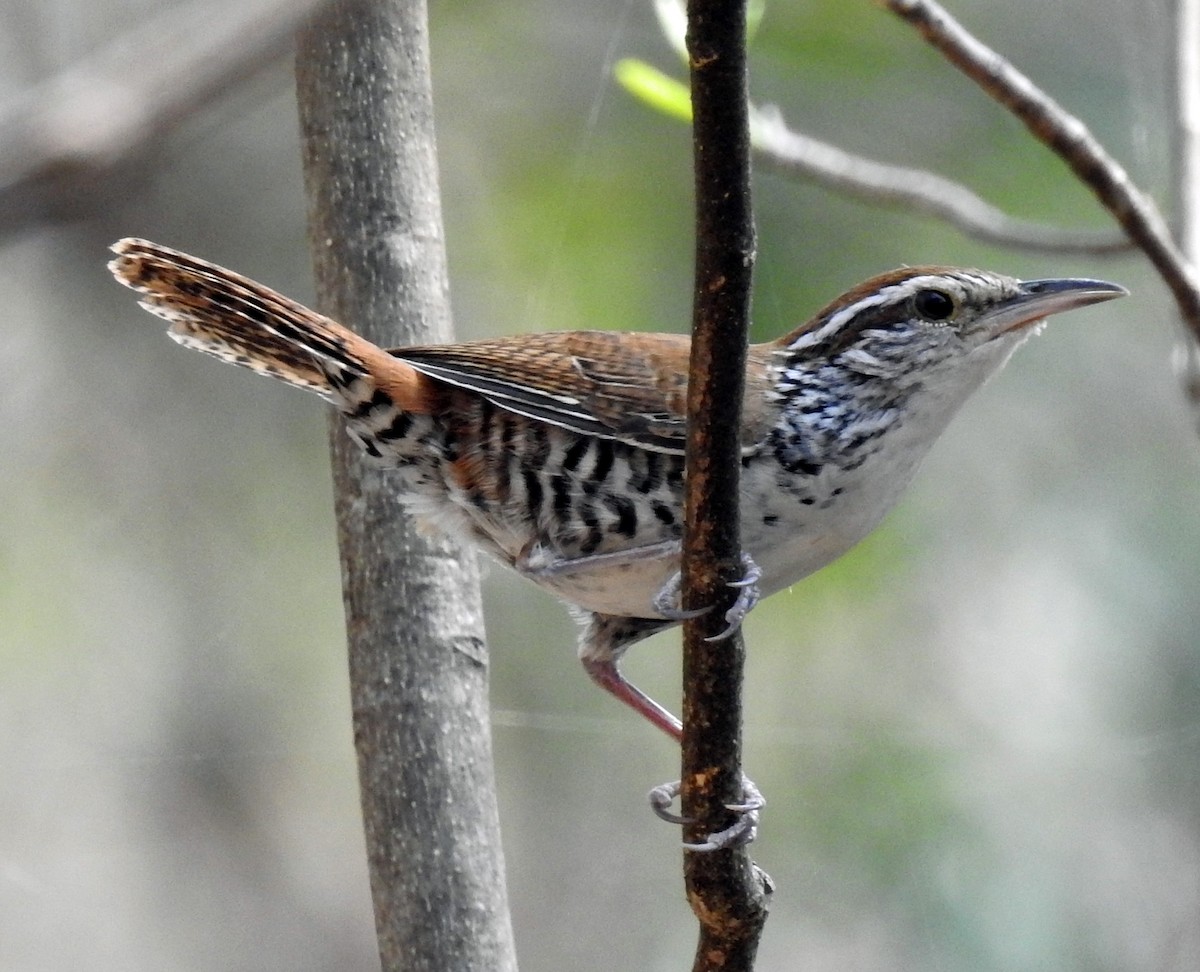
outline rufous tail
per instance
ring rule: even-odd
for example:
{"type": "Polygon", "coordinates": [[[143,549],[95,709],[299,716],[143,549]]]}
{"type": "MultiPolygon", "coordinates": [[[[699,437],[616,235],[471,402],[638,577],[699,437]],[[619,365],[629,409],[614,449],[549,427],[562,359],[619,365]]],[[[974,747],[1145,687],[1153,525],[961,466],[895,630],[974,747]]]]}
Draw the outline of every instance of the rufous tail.
{"type": "Polygon", "coordinates": [[[360,399],[368,386],[383,392],[403,411],[424,414],[432,410],[437,391],[430,380],[390,354],[336,322],[275,291],[224,268],[146,240],[126,238],[110,247],[116,255],[108,268],[121,283],[142,294],[141,307],[170,323],[168,334],[180,344],[315,393],[338,404],[347,405],[345,390],[354,387],[354,399],[360,399]]]}

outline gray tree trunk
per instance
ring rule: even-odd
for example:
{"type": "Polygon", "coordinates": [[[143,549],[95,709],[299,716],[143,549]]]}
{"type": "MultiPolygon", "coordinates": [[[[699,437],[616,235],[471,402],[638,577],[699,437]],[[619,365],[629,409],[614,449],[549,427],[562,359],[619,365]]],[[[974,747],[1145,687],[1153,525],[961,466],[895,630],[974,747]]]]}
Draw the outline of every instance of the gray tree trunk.
{"type": "MultiPolygon", "coordinates": [[[[418,533],[399,507],[387,474],[368,468],[335,419],[331,439],[348,632],[353,721],[376,924],[383,969],[470,972],[515,970],[494,788],[487,700],[487,659],[474,554],[443,538],[418,533]]],[[[296,75],[319,307],[381,345],[451,340],[430,85],[425,3],[421,0],[336,0],[300,34],[296,75]]]]}

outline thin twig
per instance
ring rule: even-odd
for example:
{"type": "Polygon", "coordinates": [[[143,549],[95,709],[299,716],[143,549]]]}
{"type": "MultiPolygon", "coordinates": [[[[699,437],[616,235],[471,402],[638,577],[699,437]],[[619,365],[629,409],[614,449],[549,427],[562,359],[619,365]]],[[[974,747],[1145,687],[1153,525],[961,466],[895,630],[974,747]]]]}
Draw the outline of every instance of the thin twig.
{"type": "Polygon", "coordinates": [[[987,242],[1034,251],[1091,254],[1111,254],[1130,250],[1134,246],[1123,233],[1101,230],[1072,230],[1015,218],[982,199],[964,185],[926,170],[892,165],[866,158],[788,127],[777,109],[767,106],[754,112],[751,122],[757,159],[768,167],[787,175],[810,179],[832,190],[873,203],[899,206],[943,220],[970,237],[987,242]]]}
{"type": "Polygon", "coordinates": [[[1002,57],[976,39],[932,0],[881,0],[893,12],[917,28],[933,47],[1026,125],[1029,131],[1058,155],[1103,204],[1152,263],[1175,297],[1184,326],[1200,340],[1200,279],[1176,245],[1154,202],[1136,188],[1121,165],[1109,155],[1080,120],[1071,115],[1002,57]]]}
{"type": "MultiPolygon", "coordinates": [[[[1200,262],[1200,2],[1196,0],[1175,0],[1176,33],[1173,90],[1176,101],[1175,138],[1177,219],[1177,230],[1182,251],[1193,266],[1200,262]]],[[[1200,411],[1200,342],[1189,332],[1183,336],[1176,357],[1176,367],[1186,394],[1195,411],[1200,411]]]]}
{"type": "MultiPolygon", "coordinates": [[[[696,196],[696,255],[692,354],[689,373],[683,585],[684,606],[715,608],[685,624],[682,765],[683,813],[694,821],[685,831],[688,841],[699,842],[732,822],[725,806],[742,801],[741,751],[743,646],[739,632],[719,643],[707,640],[725,629],[724,612],[733,603],[729,584],[742,576],[739,518],[740,426],[755,244],[750,197],[750,161],[744,0],[691,0],[688,5],[688,37],[694,122],[693,137],[696,196]]],[[[766,878],[754,867],[744,845],[705,853],[688,852],[684,868],[688,899],[701,925],[694,972],[750,972],[767,912],[766,878]]]]}
{"type": "Polygon", "coordinates": [[[161,145],[161,138],[229,89],[257,75],[291,51],[296,29],[323,0],[267,0],[227,2],[215,7],[211,0],[194,0],[153,17],[0,109],[0,236],[11,234],[43,221],[78,218],[116,183],[140,176],[139,162],[161,145]]]}

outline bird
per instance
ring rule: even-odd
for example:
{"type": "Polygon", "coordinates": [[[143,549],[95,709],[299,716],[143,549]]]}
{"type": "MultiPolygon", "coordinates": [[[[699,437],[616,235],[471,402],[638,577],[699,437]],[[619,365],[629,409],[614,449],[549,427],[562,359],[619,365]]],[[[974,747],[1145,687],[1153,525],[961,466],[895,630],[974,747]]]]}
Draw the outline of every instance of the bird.
{"type": "MultiPolygon", "coordinates": [[[[380,348],[345,326],[247,277],[160,244],[127,237],[115,243],[109,268],[119,282],[141,294],[140,306],[170,323],[168,334],[180,344],[318,395],[340,409],[346,431],[376,463],[389,468],[399,497],[413,514],[464,540],[567,603],[583,620],[578,656],[594,682],[676,740],[683,738],[680,720],[625,678],[619,664],[629,646],[686,618],[679,606],[689,336],[592,330],[536,333],[444,344],[380,348]]],[[[1125,287],[1097,279],[1059,278],[1024,280],[984,270],[909,265],[873,277],[848,290],[789,333],[748,348],[740,441],[741,534],[748,572],[729,622],[734,628],[757,599],[784,589],[843,555],[872,531],[901,497],[925,455],[966,400],[1052,315],[1127,295],[1125,287]]]]}

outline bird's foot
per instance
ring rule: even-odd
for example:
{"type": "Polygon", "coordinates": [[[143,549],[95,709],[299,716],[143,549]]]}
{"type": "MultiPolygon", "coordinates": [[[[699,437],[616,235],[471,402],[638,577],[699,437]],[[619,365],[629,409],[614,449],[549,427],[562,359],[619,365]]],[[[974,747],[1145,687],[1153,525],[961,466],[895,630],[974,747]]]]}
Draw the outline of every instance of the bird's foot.
{"type": "MultiPolygon", "coordinates": [[[[708,639],[713,642],[727,639],[737,631],[746,617],[761,597],[758,583],[763,573],[748,553],[742,552],[741,561],[744,572],[743,577],[737,581],[730,582],[729,586],[739,590],[737,599],[724,616],[728,627],[719,634],[708,639]]],[[[680,622],[701,616],[712,607],[685,610],[680,607],[682,573],[676,571],[652,598],[651,606],[656,613],[669,621],[680,622]]]]}
{"type": "Polygon", "coordinates": [[[680,605],[681,596],[682,576],[681,571],[676,571],[663,585],[652,599],[651,606],[654,611],[666,619],[675,622],[682,622],[702,615],[708,612],[711,608],[707,607],[689,610],[684,610],[680,605]]]}
{"type": "Polygon", "coordinates": [[[762,570],[748,554],[744,552],[741,555],[741,563],[745,573],[739,581],[730,582],[729,586],[738,590],[737,600],[724,614],[728,626],[724,631],[705,640],[712,642],[726,640],[737,632],[745,618],[758,602],[761,595],[758,583],[762,576],[762,570]]]}
{"type": "MultiPolygon", "coordinates": [[[[751,843],[756,839],[760,811],[765,805],[765,799],[755,784],[743,775],[741,785],[741,799],[739,803],[725,804],[726,808],[738,815],[734,823],[728,828],[709,834],[702,843],[683,843],[684,849],[695,852],[710,852],[733,846],[741,846],[751,843]]],[[[694,823],[693,819],[676,814],[670,808],[682,788],[679,780],[657,786],[649,792],[649,800],[652,810],[660,819],[678,825],[694,823]]]]}

